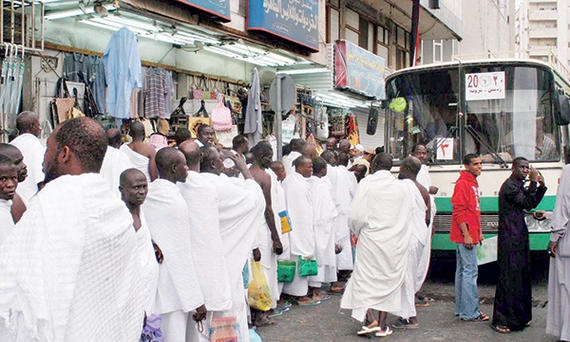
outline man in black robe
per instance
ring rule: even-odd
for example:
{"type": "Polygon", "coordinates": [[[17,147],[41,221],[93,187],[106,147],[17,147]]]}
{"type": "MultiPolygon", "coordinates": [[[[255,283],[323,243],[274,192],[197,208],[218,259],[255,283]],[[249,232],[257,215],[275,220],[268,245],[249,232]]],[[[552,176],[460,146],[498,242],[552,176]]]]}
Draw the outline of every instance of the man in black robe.
{"type": "Polygon", "coordinates": [[[528,229],[524,219],[524,210],[530,210],[536,207],[542,199],[547,189],[543,178],[535,168],[529,166],[529,162],[525,158],[519,157],[513,160],[511,176],[503,184],[499,193],[499,220],[498,243],[498,256],[499,276],[496,289],[492,328],[498,332],[505,333],[516,330],[521,330],[528,326],[532,318],[531,303],[530,255],[528,229]],[[525,188],[524,183],[528,175],[530,182],[529,186],[525,188]]]}

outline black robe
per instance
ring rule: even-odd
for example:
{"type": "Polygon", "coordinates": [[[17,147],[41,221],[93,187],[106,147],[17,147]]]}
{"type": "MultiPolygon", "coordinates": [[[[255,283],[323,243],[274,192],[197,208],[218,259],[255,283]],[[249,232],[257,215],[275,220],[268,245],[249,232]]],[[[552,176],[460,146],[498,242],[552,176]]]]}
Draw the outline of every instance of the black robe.
{"type": "Polygon", "coordinates": [[[493,325],[505,326],[512,330],[522,330],[532,319],[532,303],[530,269],[530,258],[528,229],[524,219],[524,210],[530,210],[536,207],[542,199],[546,191],[546,187],[542,186],[538,187],[536,182],[531,182],[528,188],[523,187],[524,183],[512,176],[503,183],[499,193],[499,219],[498,242],[498,263],[499,273],[495,296],[493,318],[493,325]]]}

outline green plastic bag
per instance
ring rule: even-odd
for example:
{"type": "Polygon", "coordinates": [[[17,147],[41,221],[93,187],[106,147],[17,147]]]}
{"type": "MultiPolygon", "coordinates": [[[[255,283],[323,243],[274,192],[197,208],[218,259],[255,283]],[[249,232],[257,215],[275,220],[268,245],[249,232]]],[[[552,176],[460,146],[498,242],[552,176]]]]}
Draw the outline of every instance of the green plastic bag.
{"type": "Polygon", "coordinates": [[[294,276],[296,269],[296,262],[294,261],[280,260],[278,262],[277,275],[279,283],[280,282],[292,282],[294,278],[294,276]]]}
{"type": "Polygon", "coordinates": [[[298,263],[297,267],[299,276],[314,276],[318,274],[318,268],[317,261],[315,260],[303,259],[300,255],[298,258],[298,263]]]}
{"type": "Polygon", "coordinates": [[[251,307],[263,311],[267,311],[271,309],[273,303],[270,290],[261,262],[252,262],[251,267],[251,281],[248,288],[248,302],[251,307]]]}

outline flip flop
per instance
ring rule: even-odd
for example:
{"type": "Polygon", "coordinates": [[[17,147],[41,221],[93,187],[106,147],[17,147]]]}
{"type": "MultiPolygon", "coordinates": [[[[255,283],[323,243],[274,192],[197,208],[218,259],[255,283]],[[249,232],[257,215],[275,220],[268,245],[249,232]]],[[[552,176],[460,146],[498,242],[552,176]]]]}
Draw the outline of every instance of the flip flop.
{"type": "Polygon", "coordinates": [[[280,316],[287,312],[291,310],[292,309],[288,307],[286,308],[279,308],[272,314],[267,317],[270,318],[271,318],[280,316]]]}
{"type": "Polygon", "coordinates": [[[433,298],[428,296],[422,296],[424,297],[419,297],[418,299],[425,302],[433,302],[437,301],[433,298]]]}
{"type": "Polygon", "coordinates": [[[387,329],[383,331],[381,330],[376,333],[375,336],[380,337],[386,337],[392,335],[393,331],[391,328],[387,326],[386,328],[387,329]]]}
{"type": "Polygon", "coordinates": [[[378,326],[372,327],[362,326],[360,330],[357,333],[357,335],[364,335],[381,331],[381,328],[378,326]]]}
{"type": "Polygon", "coordinates": [[[491,328],[495,331],[499,333],[506,334],[510,333],[510,329],[508,327],[501,325],[492,325],[491,328]]]}
{"type": "Polygon", "coordinates": [[[313,306],[321,304],[321,301],[319,301],[311,300],[310,302],[306,303],[298,303],[299,306],[313,306]]]}
{"type": "Polygon", "coordinates": [[[331,299],[331,296],[327,295],[323,295],[325,296],[321,297],[319,301],[321,302],[326,301],[331,299]]]}
{"type": "Polygon", "coordinates": [[[393,328],[400,329],[415,329],[419,327],[419,324],[417,323],[411,323],[409,320],[399,319],[396,323],[392,325],[393,328]]]}
{"type": "Polygon", "coordinates": [[[330,292],[337,293],[343,293],[344,291],[344,287],[331,287],[330,292]]]}

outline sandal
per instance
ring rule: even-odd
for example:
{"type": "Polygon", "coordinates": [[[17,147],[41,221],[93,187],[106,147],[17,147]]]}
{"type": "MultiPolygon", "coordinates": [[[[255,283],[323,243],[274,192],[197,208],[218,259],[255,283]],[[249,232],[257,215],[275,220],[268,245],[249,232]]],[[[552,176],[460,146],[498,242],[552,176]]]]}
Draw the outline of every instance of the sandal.
{"type": "Polygon", "coordinates": [[[510,329],[508,327],[501,325],[493,325],[491,326],[493,330],[499,333],[506,334],[510,333],[510,329]]]}
{"type": "Polygon", "coordinates": [[[480,311],[479,312],[479,316],[475,317],[477,318],[469,319],[461,318],[462,321],[475,322],[480,322],[489,321],[490,319],[489,315],[486,314],[480,311]]]}
{"type": "Polygon", "coordinates": [[[298,302],[298,305],[301,306],[313,306],[321,304],[321,301],[316,301],[313,299],[312,298],[310,302],[298,302]]]}
{"type": "Polygon", "coordinates": [[[376,333],[375,336],[380,337],[386,337],[392,335],[393,331],[390,327],[387,326],[385,330],[381,330],[376,333]]]}
{"type": "Polygon", "coordinates": [[[404,319],[400,318],[396,323],[392,325],[393,328],[400,329],[415,329],[419,327],[419,324],[417,323],[413,323],[408,319],[404,319]]]}
{"type": "Polygon", "coordinates": [[[369,327],[371,326],[362,326],[360,330],[357,333],[357,335],[364,335],[381,331],[381,330],[380,326],[376,325],[376,326],[369,327]]]}

